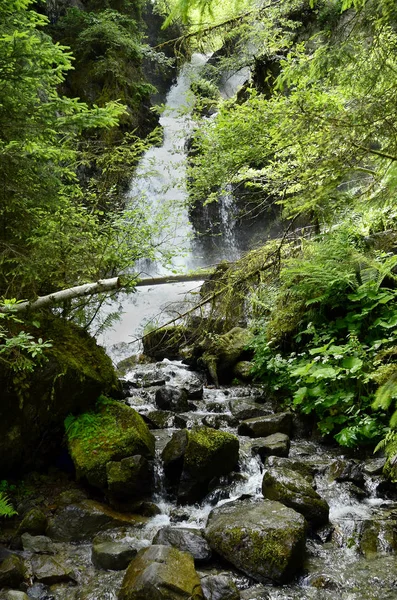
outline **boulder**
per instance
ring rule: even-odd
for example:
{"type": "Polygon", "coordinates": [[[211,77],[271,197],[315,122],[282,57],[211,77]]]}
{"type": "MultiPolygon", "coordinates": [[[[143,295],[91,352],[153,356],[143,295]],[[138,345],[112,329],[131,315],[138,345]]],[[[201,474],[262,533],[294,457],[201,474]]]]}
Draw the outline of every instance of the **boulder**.
{"type": "Polygon", "coordinates": [[[106,464],[107,486],[112,497],[119,499],[124,499],[141,498],[149,495],[152,487],[153,471],[152,466],[144,456],[136,455],[117,461],[111,461],[106,464]]]}
{"type": "Polygon", "coordinates": [[[220,574],[216,575],[211,575],[201,578],[201,584],[205,600],[240,600],[240,594],[235,584],[229,575],[225,574],[220,574]]]}
{"type": "Polygon", "coordinates": [[[48,537],[40,535],[38,536],[33,536],[28,533],[24,533],[21,537],[21,540],[24,551],[28,551],[33,553],[48,554],[55,554],[55,548],[52,540],[48,537]]]}
{"type": "Polygon", "coordinates": [[[161,410],[166,410],[174,412],[183,412],[189,410],[188,395],[186,390],[182,388],[173,387],[169,386],[165,386],[160,388],[156,391],[155,400],[157,407],[161,410]]]}
{"type": "Polygon", "coordinates": [[[0,565],[0,588],[6,587],[13,588],[18,588],[23,581],[25,576],[25,566],[23,560],[19,557],[13,554],[4,559],[0,565]]]}
{"type": "Polygon", "coordinates": [[[26,513],[21,522],[18,528],[18,534],[28,533],[34,535],[39,535],[44,533],[46,529],[47,523],[47,518],[45,514],[39,509],[33,508],[26,513]]]}
{"type": "Polygon", "coordinates": [[[278,413],[261,417],[253,418],[243,421],[238,428],[238,433],[244,436],[248,436],[253,438],[264,437],[277,433],[283,433],[290,436],[292,427],[292,414],[287,412],[282,413],[278,413]]]}
{"type": "Polygon", "coordinates": [[[24,592],[16,590],[9,590],[5,593],[4,598],[4,600],[29,600],[29,597],[24,592]]]}
{"type": "Polygon", "coordinates": [[[10,474],[16,478],[19,469],[30,470],[54,463],[54,459],[63,451],[64,420],[68,414],[86,411],[93,407],[99,395],[103,393],[119,397],[120,387],[111,360],[91,336],[70,321],[57,317],[40,314],[40,329],[33,328],[30,332],[28,320],[24,322],[24,330],[36,338],[41,337],[45,340],[51,340],[52,347],[45,350],[46,360],[31,372],[25,371],[23,391],[19,379],[14,377],[14,373],[4,360],[0,365],[0,388],[2,392],[2,399],[0,407],[0,471],[3,478],[10,474]]]}
{"type": "Polygon", "coordinates": [[[76,475],[78,479],[84,478],[93,486],[106,489],[107,485],[107,463],[111,461],[120,461],[124,458],[139,455],[149,458],[154,457],[155,440],[141,416],[132,408],[119,402],[111,401],[105,401],[99,405],[95,412],[83,414],[76,418],[67,429],[67,434],[69,451],[76,469],[76,475]]]}
{"type": "Polygon", "coordinates": [[[142,527],[148,521],[147,517],[116,512],[108,507],[92,500],[86,500],[79,503],[66,506],[57,510],[53,518],[49,521],[49,525],[46,532],[48,536],[57,541],[74,542],[91,539],[99,532],[112,528],[126,526],[142,527]]]}
{"type": "Polygon", "coordinates": [[[173,427],[175,419],[174,415],[171,411],[161,410],[151,410],[143,417],[148,424],[151,429],[161,429],[173,427]]]}
{"type": "Polygon", "coordinates": [[[95,567],[106,570],[123,570],[127,568],[132,559],[136,556],[138,549],[130,543],[126,542],[98,541],[94,539],[93,544],[91,558],[95,567]]]}
{"type": "Polygon", "coordinates": [[[253,363],[249,361],[240,361],[235,364],[233,370],[233,374],[236,378],[245,382],[249,382],[253,380],[253,376],[252,371],[253,367],[253,363]]]}
{"type": "Polygon", "coordinates": [[[262,583],[268,582],[283,583],[289,580],[303,564],[305,547],[305,537],[306,523],[302,515],[278,502],[267,500],[254,502],[248,499],[233,501],[215,509],[210,514],[205,534],[211,548],[248,576],[262,583]]]}
{"type": "Polygon", "coordinates": [[[303,476],[309,483],[313,483],[313,477],[316,470],[314,466],[295,458],[287,458],[275,456],[269,456],[266,461],[266,466],[270,468],[276,468],[274,469],[285,468],[297,472],[303,476]]]}
{"type": "Polygon", "coordinates": [[[249,330],[239,327],[235,327],[228,332],[222,335],[215,335],[210,338],[206,338],[201,345],[204,351],[200,359],[200,364],[206,367],[211,378],[217,387],[221,383],[229,383],[233,378],[233,368],[238,362],[246,357],[250,357],[252,353],[246,349],[253,337],[249,330]]]}
{"type": "Polygon", "coordinates": [[[36,555],[32,559],[32,568],[35,579],[40,582],[47,585],[51,585],[59,583],[75,582],[76,580],[72,569],[61,560],[59,556],[55,557],[36,555]]]}
{"type": "Polygon", "coordinates": [[[249,401],[248,399],[234,398],[229,401],[230,410],[233,416],[237,418],[240,421],[253,418],[269,415],[272,411],[269,406],[264,405],[258,403],[254,401],[249,401]]]}
{"type": "Polygon", "coordinates": [[[199,578],[195,570],[193,559],[189,554],[168,546],[154,545],[146,549],[141,550],[131,562],[124,577],[118,596],[119,600],[204,600],[199,578]]]}
{"type": "Polygon", "coordinates": [[[334,480],[340,482],[349,481],[357,485],[362,485],[364,481],[362,466],[358,461],[352,460],[346,460],[341,458],[333,462],[330,466],[328,472],[330,480],[334,480]]]}
{"type": "Polygon", "coordinates": [[[264,473],[262,487],[262,492],[265,498],[278,501],[302,514],[313,526],[320,526],[328,522],[329,511],[329,507],[326,501],[319,496],[312,486],[300,473],[286,468],[273,469],[269,468],[264,473]]]}
{"type": "Polygon", "coordinates": [[[183,528],[176,528],[168,526],[158,531],[153,540],[153,544],[172,546],[182,551],[190,553],[193,557],[196,564],[208,562],[211,558],[212,552],[207,542],[203,537],[200,530],[183,528]]]}
{"type": "Polygon", "coordinates": [[[253,455],[259,455],[263,463],[268,456],[288,457],[290,446],[290,439],[286,434],[280,433],[276,433],[264,438],[255,438],[253,442],[251,442],[251,451],[253,455]]]}
{"type": "Polygon", "coordinates": [[[175,434],[165,448],[162,454],[165,474],[177,487],[178,502],[183,503],[193,503],[203,498],[207,494],[209,482],[215,477],[225,475],[232,471],[238,462],[239,442],[235,435],[205,427],[197,427],[189,431],[183,430],[175,434]]]}

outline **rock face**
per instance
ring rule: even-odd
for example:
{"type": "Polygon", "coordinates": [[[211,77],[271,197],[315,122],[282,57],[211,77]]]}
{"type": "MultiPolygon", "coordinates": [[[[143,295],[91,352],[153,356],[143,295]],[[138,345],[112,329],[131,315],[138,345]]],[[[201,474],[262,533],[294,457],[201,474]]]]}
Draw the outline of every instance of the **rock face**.
{"type": "Polygon", "coordinates": [[[0,384],[2,391],[2,399],[0,409],[0,472],[3,478],[10,472],[15,478],[19,468],[27,469],[40,468],[62,452],[62,442],[64,430],[63,423],[67,414],[90,410],[101,393],[118,396],[120,388],[110,359],[89,335],[69,321],[58,318],[45,318],[40,316],[41,328],[31,333],[46,340],[52,340],[52,347],[46,350],[48,361],[30,373],[24,389],[19,388],[5,362],[0,363],[0,384]]]}
{"type": "Polygon", "coordinates": [[[165,473],[168,478],[177,488],[178,502],[183,503],[192,503],[204,497],[207,492],[209,482],[215,477],[228,474],[236,465],[238,461],[239,443],[237,438],[231,434],[205,427],[197,427],[190,431],[184,430],[176,433],[164,449],[162,455],[165,473]]]}
{"type": "Polygon", "coordinates": [[[125,458],[138,455],[151,459],[154,455],[155,441],[142,417],[133,409],[119,402],[106,402],[100,406],[97,411],[77,418],[67,432],[69,451],[75,466],[78,479],[84,478],[92,485],[103,489],[107,488],[107,464],[111,461],[120,461],[125,458]]]}
{"type": "Polygon", "coordinates": [[[212,553],[207,541],[203,538],[199,530],[169,527],[165,527],[158,532],[153,540],[153,544],[172,546],[182,551],[190,553],[193,557],[196,563],[204,563],[210,560],[212,553]]]}
{"type": "Polygon", "coordinates": [[[329,507],[326,501],[319,496],[310,483],[298,472],[285,468],[265,470],[262,485],[262,492],[265,498],[278,501],[302,514],[309,522],[315,526],[319,526],[328,523],[329,507]]]}
{"type": "Polygon", "coordinates": [[[292,423],[292,414],[287,412],[283,413],[277,413],[272,415],[249,419],[242,422],[238,428],[238,434],[255,438],[262,437],[266,437],[276,433],[283,433],[287,435],[291,435],[292,423]]]}
{"type": "Polygon", "coordinates": [[[79,503],[66,506],[61,508],[56,512],[47,529],[47,535],[57,541],[75,542],[93,538],[99,531],[103,531],[118,526],[142,526],[147,522],[147,518],[135,515],[131,515],[117,512],[93,500],[86,500],[79,503]]]}
{"type": "Polygon", "coordinates": [[[204,600],[199,578],[195,570],[193,559],[190,555],[168,546],[154,545],[140,551],[130,564],[127,570],[118,596],[119,600],[204,600]]]}
{"type": "Polygon", "coordinates": [[[305,533],[306,525],[303,516],[279,503],[267,500],[254,502],[247,500],[238,500],[224,505],[216,509],[210,514],[205,535],[212,549],[249,576],[260,582],[269,582],[284,583],[290,579],[303,564],[305,545],[305,533]]]}

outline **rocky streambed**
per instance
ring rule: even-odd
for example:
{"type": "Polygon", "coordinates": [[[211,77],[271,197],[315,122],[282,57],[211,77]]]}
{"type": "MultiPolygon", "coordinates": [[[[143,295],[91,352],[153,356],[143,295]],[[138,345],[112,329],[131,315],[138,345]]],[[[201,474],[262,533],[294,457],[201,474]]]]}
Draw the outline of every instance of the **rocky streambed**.
{"type": "Polygon", "coordinates": [[[92,436],[94,415],[86,419],[85,429],[69,429],[69,448],[80,484],[70,475],[55,472],[52,483],[37,484],[36,491],[20,503],[18,518],[4,526],[1,534],[0,567],[0,599],[77,600],[281,600],[304,599],[389,600],[397,598],[397,572],[395,568],[397,544],[397,497],[395,487],[382,476],[383,459],[345,455],[340,448],[322,445],[313,439],[311,424],[273,404],[259,385],[207,387],[202,376],[178,362],[164,361],[160,363],[134,366],[123,378],[125,401],[100,405],[100,426],[92,436]],[[104,447],[103,437],[113,440],[104,447]]]}

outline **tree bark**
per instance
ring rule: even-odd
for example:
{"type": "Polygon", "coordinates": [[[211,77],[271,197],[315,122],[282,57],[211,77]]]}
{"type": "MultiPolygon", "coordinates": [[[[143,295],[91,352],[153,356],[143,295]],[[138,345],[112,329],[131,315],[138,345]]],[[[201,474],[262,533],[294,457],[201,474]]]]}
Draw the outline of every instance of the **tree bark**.
{"type": "Polygon", "coordinates": [[[109,279],[99,280],[95,283],[90,283],[66,289],[44,296],[40,297],[33,301],[27,301],[16,304],[0,307],[0,313],[9,313],[22,312],[30,309],[33,310],[41,308],[60,302],[78,297],[101,293],[117,289],[121,287],[120,278],[118,277],[109,279]]]}

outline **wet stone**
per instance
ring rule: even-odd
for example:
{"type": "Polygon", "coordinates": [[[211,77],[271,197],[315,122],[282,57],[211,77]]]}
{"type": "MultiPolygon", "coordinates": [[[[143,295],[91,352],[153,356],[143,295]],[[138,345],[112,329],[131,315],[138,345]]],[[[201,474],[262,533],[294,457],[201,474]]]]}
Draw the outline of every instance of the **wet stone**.
{"type": "Polygon", "coordinates": [[[326,501],[319,496],[310,483],[301,475],[297,472],[286,468],[281,468],[277,469],[267,469],[264,473],[262,485],[262,492],[265,498],[278,501],[302,514],[309,522],[315,526],[320,526],[328,522],[329,511],[329,507],[326,501]]]}
{"type": "Polygon", "coordinates": [[[29,597],[24,592],[16,590],[7,590],[2,598],[4,600],[29,600],[29,597]]]}
{"type": "Polygon", "coordinates": [[[69,542],[86,540],[93,538],[98,532],[114,527],[129,526],[141,527],[147,522],[147,518],[138,515],[126,514],[115,511],[104,505],[92,500],[85,500],[85,501],[58,509],[53,518],[49,523],[47,531],[48,536],[57,541],[62,541],[69,542]]]}
{"type": "Polygon", "coordinates": [[[189,554],[168,546],[154,545],[146,549],[141,550],[131,562],[124,577],[118,596],[119,600],[180,600],[185,599],[204,600],[199,578],[195,570],[193,559],[189,554]]]}
{"type": "Polygon", "coordinates": [[[13,554],[6,558],[0,565],[0,588],[5,587],[18,588],[21,583],[24,579],[25,573],[25,566],[23,560],[19,557],[13,554]]]}
{"type": "Polygon", "coordinates": [[[59,556],[56,557],[42,556],[37,555],[32,558],[32,567],[35,578],[40,582],[49,585],[65,582],[75,582],[75,576],[72,568],[65,564],[59,556]]]}
{"type": "Polygon", "coordinates": [[[94,539],[91,558],[94,565],[98,568],[106,570],[123,570],[127,568],[132,559],[136,556],[138,549],[129,543],[124,542],[111,542],[97,541],[94,539]]]}
{"type": "Polygon", "coordinates": [[[189,410],[188,395],[187,391],[182,388],[174,388],[170,386],[165,386],[167,387],[159,388],[156,392],[155,400],[157,407],[161,410],[165,410],[175,412],[183,412],[189,410]]]}
{"type": "Polygon", "coordinates": [[[147,413],[144,417],[145,421],[148,423],[149,427],[157,429],[162,429],[172,427],[174,426],[175,416],[171,411],[161,410],[154,410],[147,413]]]}
{"type": "Polygon", "coordinates": [[[200,530],[180,528],[165,527],[158,532],[153,540],[153,544],[172,546],[180,550],[191,554],[197,564],[207,562],[211,559],[212,552],[207,542],[203,537],[200,530]]]}
{"type": "Polygon", "coordinates": [[[55,554],[55,548],[54,544],[50,538],[46,536],[38,535],[40,536],[33,536],[28,533],[24,533],[21,537],[22,544],[24,551],[28,551],[33,553],[50,554],[55,554]]]}
{"type": "Polygon", "coordinates": [[[217,575],[210,575],[201,579],[201,584],[205,600],[240,600],[240,594],[235,584],[229,575],[225,574],[219,574],[217,575]]]}
{"type": "Polygon", "coordinates": [[[315,467],[301,460],[297,459],[289,458],[285,458],[277,456],[269,456],[266,461],[266,466],[270,468],[286,468],[297,472],[301,474],[305,479],[311,483],[313,480],[313,476],[315,472],[315,467]]]}
{"type": "Polygon", "coordinates": [[[18,533],[21,534],[26,532],[35,535],[39,535],[45,533],[46,528],[47,524],[47,518],[45,514],[39,509],[33,508],[26,514],[20,524],[18,529],[18,533]]]}
{"type": "Polygon", "coordinates": [[[258,402],[243,400],[237,398],[230,400],[229,404],[231,413],[235,417],[240,421],[249,419],[268,415],[272,413],[272,410],[270,406],[257,403],[258,402]]]}
{"type": "Polygon", "coordinates": [[[269,600],[269,594],[265,586],[261,584],[256,585],[252,586],[247,589],[240,592],[240,600],[269,600]]]}
{"type": "Polygon", "coordinates": [[[231,427],[237,424],[235,418],[230,415],[224,414],[210,414],[212,415],[207,415],[203,418],[202,422],[204,426],[210,427],[214,429],[221,429],[227,427],[231,427]]]}
{"type": "Polygon", "coordinates": [[[256,438],[251,444],[251,451],[253,455],[259,455],[263,463],[268,456],[288,457],[290,446],[290,440],[288,435],[281,433],[277,433],[263,438],[256,438]]]}
{"type": "Polygon", "coordinates": [[[369,460],[365,462],[363,468],[363,472],[371,476],[377,475],[381,475],[386,462],[386,458],[381,458],[379,459],[375,459],[369,460]]]}
{"type": "Polygon", "coordinates": [[[356,461],[350,460],[338,459],[330,465],[328,472],[330,479],[340,482],[346,481],[350,481],[355,484],[359,485],[363,484],[364,480],[361,464],[356,461]]]}
{"type": "Polygon", "coordinates": [[[230,502],[214,509],[210,514],[205,532],[205,536],[211,548],[244,573],[259,582],[264,583],[271,581],[278,583],[283,583],[291,579],[298,569],[302,566],[304,557],[306,524],[303,516],[279,503],[268,500],[254,501],[247,499],[230,502]]]}
{"type": "Polygon", "coordinates": [[[118,498],[130,498],[143,497],[149,495],[151,490],[153,473],[151,463],[144,457],[140,455],[130,456],[119,461],[109,461],[106,466],[107,483],[110,494],[118,498]]]}
{"type": "Polygon", "coordinates": [[[35,583],[33,586],[29,587],[27,591],[29,599],[36,600],[55,600],[54,594],[50,591],[48,587],[42,583],[35,583]]]}
{"type": "Polygon", "coordinates": [[[264,437],[277,433],[283,433],[287,435],[291,435],[292,421],[292,417],[291,413],[279,413],[277,414],[254,418],[243,421],[238,428],[238,434],[248,436],[253,438],[264,437]]]}

